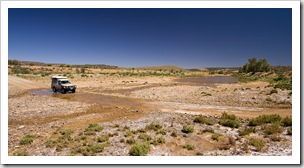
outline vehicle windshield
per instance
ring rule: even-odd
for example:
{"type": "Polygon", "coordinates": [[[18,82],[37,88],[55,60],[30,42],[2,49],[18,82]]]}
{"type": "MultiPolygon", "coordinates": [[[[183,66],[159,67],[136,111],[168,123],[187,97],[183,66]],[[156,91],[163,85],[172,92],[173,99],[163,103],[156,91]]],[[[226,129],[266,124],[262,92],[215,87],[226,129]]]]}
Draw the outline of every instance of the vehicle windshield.
{"type": "Polygon", "coordinates": [[[70,84],[70,82],[68,81],[61,81],[61,84],[70,84]]]}

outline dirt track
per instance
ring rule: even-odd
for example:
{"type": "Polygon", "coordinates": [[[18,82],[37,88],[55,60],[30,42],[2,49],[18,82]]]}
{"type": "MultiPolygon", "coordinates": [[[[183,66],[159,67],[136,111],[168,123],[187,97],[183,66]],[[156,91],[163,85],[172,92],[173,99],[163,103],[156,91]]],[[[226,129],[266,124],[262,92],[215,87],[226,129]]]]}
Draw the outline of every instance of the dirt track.
{"type": "Polygon", "coordinates": [[[9,75],[8,80],[8,84],[9,86],[13,86],[19,89],[24,90],[39,89],[44,88],[48,88],[48,86],[40,83],[39,82],[35,82],[21,78],[9,75]]]}

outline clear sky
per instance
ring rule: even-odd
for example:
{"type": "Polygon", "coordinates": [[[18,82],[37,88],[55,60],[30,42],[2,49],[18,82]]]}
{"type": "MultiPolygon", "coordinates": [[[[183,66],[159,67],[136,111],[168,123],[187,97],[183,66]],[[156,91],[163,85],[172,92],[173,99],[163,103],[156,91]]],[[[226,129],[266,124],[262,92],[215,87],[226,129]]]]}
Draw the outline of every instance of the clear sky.
{"type": "Polygon", "coordinates": [[[49,63],[84,64],[103,64],[127,67],[137,67],[159,65],[174,65],[186,68],[221,67],[238,67],[244,65],[250,57],[266,58],[271,65],[292,65],[292,9],[267,9],[263,8],[257,9],[252,8],[242,9],[229,8],[225,9],[208,8],[158,9],[114,9],[32,9],[10,8],[8,29],[9,35],[9,52],[8,58],[12,59],[43,62],[49,63]]]}

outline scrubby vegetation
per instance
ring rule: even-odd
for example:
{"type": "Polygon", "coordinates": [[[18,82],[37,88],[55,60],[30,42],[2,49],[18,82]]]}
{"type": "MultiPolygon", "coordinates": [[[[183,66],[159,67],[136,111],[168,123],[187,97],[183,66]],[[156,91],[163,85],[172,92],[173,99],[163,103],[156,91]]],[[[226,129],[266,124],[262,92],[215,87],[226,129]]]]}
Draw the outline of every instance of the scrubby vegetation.
{"type": "Polygon", "coordinates": [[[85,129],[85,132],[91,132],[89,131],[100,132],[103,128],[98,124],[94,123],[90,123],[88,127],[88,128],[85,129]]]}
{"type": "Polygon", "coordinates": [[[214,123],[207,118],[200,115],[201,116],[197,116],[194,120],[195,123],[197,123],[209,125],[214,125],[214,123]]]}
{"type": "Polygon", "coordinates": [[[238,128],[242,125],[240,123],[234,114],[230,115],[225,112],[221,114],[223,115],[222,116],[220,120],[219,119],[219,124],[225,126],[233,128],[238,128]]]}
{"type": "Polygon", "coordinates": [[[190,125],[186,125],[182,127],[184,128],[181,130],[183,133],[188,133],[186,134],[190,133],[193,133],[194,131],[194,126],[190,125]]]}
{"type": "Polygon", "coordinates": [[[264,147],[265,146],[265,142],[263,140],[255,138],[251,138],[249,141],[249,144],[255,147],[258,152],[262,151],[262,150],[264,147]]]}
{"type": "Polygon", "coordinates": [[[253,127],[244,127],[243,129],[239,130],[239,135],[242,136],[249,135],[251,133],[255,133],[256,131],[257,130],[253,127]]]}
{"type": "Polygon", "coordinates": [[[19,142],[20,145],[25,145],[33,143],[33,142],[36,137],[35,135],[29,135],[31,134],[27,135],[26,135],[21,138],[19,142]]]}
{"type": "Polygon", "coordinates": [[[183,145],[183,149],[184,148],[188,150],[194,150],[195,146],[194,148],[194,145],[190,144],[187,144],[183,145]]]}
{"type": "Polygon", "coordinates": [[[131,148],[129,152],[129,155],[132,156],[146,156],[149,151],[150,151],[150,147],[149,143],[145,142],[143,143],[134,144],[131,148]]]}
{"type": "Polygon", "coordinates": [[[220,136],[223,136],[219,133],[214,133],[214,135],[213,133],[211,137],[212,139],[213,140],[219,141],[220,136]]]}
{"type": "Polygon", "coordinates": [[[264,124],[269,123],[273,123],[282,121],[281,120],[281,119],[280,115],[276,114],[272,114],[274,115],[263,115],[259,116],[256,118],[250,120],[248,124],[248,126],[255,126],[264,124]]]}

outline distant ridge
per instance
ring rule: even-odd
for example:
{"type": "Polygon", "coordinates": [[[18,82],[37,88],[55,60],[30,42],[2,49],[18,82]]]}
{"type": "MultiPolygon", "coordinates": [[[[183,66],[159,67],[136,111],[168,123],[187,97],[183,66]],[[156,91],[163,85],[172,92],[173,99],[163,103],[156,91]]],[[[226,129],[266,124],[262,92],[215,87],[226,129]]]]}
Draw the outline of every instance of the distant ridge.
{"type": "Polygon", "coordinates": [[[166,65],[162,66],[147,66],[135,68],[135,69],[139,69],[152,70],[161,70],[159,69],[166,70],[173,70],[177,71],[181,70],[185,70],[186,69],[177,66],[169,65],[166,65]]]}

